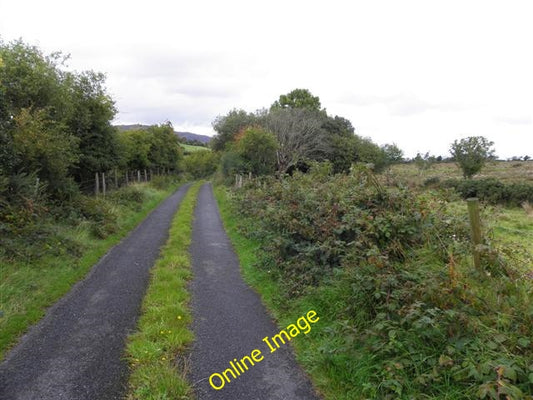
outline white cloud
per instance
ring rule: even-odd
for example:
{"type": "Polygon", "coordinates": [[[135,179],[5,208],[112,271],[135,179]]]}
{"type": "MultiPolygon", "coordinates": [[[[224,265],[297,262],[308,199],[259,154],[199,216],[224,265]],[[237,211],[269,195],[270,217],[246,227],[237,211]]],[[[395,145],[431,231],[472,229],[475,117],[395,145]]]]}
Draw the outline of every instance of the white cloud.
{"type": "Polygon", "coordinates": [[[60,0],[38,1],[20,0],[16,2],[0,0],[0,35],[5,41],[20,37],[49,51],[60,50],[72,54],[71,67],[79,70],[92,69],[107,73],[109,90],[116,100],[119,110],[118,121],[150,123],[171,120],[175,126],[212,134],[210,121],[235,107],[251,111],[268,106],[281,94],[298,87],[307,88],[320,97],[328,112],[349,118],[360,134],[371,137],[379,143],[396,142],[411,156],[418,151],[446,154],[452,140],[467,135],[484,135],[495,141],[498,154],[504,157],[520,154],[533,146],[531,127],[533,116],[533,55],[529,49],[533,26],[530,22],[533,6],[529,1],[451,1],[431,2],[422,0],[357,2],[308,0],[256,2],[240,0],[152,1],[114,1],[94,0],[88,3],[60,0]]]}

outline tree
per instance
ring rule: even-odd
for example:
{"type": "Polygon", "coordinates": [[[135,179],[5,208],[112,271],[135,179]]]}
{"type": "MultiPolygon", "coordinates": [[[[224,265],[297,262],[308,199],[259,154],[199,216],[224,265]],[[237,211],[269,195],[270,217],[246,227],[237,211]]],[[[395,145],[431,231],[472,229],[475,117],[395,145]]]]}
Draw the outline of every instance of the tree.
{"type": "Polygon", "coordinates": [[[51,192],[58,197],[71,195],[72,180],[67,176],[70,169],[78,159],[78,138],[65,131],[64,126],[54,121],[49,120],[43,110],[22,109],[14,118],[15,126],[12,132],[13,148],[25,171],[29,173],[36,173],[42,181],[46,181],[51,192]]]}
{"type": "Polygon", "coordinates": [[[149,167],[159,167],[174,170],[178,167],[178,162],[183,158],[183,150],[179,143],[179,138],[175,133],[171,123],[167,121],[166,123],[149,127],[146,132],[150,145],[148,155],[149,167]]]}
{"type": "Polygon", "coordinates": [[[495,144],[482,136],[474,136],[459,140],[455,140],[451,146],[450,152],[453,158],[460,168],[462,169],[464,178],[470,178],[481,170],[486,161],[494,157],[495,150],[491,147],[495,144]]]}
{"type": "Polygon", "coordinates": [[[266,175],[274,172],[276,165],[278,144],[275,135],[260,128],[247,128],[239,140],[236,145],[238,152],[244,160],[247,167],[248,171],[255,175],[266,175]]]}
{"type": "Polygon", "coordinates": [[[392,144],[386,144],[381,147],[385,155],[386,160],[387,164],[394,164],[401,163],[403,160],[403,151],[394,143],[392,144]]]}
{"type": "Polygon", "coordinates": [[[326,132],[322,127],[323,123],[323,119],[320,114],[314,111],[303,108],[280,108],[278,109],[273,109],[265,116],[264,127],[266,130],[275,134],[279,146],[277,150],[277,166],[278,172],[285,173],[289,167],[307,159],[319,161],[325,160],[330,147],[326,132]]]}
{"type": "Polygon", "coordinates": [[[376,144],[369,138],[365,137],[361,137],[356,135],[355,145],[355,161],[365,163],[371,164],[373,171],[380,172],[387,166],[387,162],[386,155],[383,149],[376,144]]]}
{"type": "Polygon", "coordinates": [[[80,159],[75,172],[76,178],[80,181],[91,179],[96,172],[107,171],[117,166],[119,157],[119,147],[116,129],[110,124],[116,113],[114,102],[106,92],[105,83],[105,75],[91,71],[87,71],[79,74],[70,73],[66,75],[65,83],[68,87],[70,94],[70,106],[71,111],[66,123],[70,131],[79,138],[80,159]]]}
{"type": "Polygon", "coordinates": [[[284,95],[280,95],[279,99],[272,104],[271,109],[282,109],[289,108],[293,109],[298,108],[306,109],[314,111],[321,111],[321,105],[319,97],[313,96],[309,90],[305,89],[295,89],[288,93],[284,95]]]}
{"type": "Polygon", "coordinates": [[[219,151],[224,150],[227,144],[232,142],[235,136],[244,129],[250,126],[256,125],[257,121],[257,116],[252,113],[248,113],[243,110],[232,109],[226,116],[218,116],[215,120],[212,125],[217,134],[211,141],[212,150],[219,151]]]}
{"type": "Polygon", "coordinates": [[[186,156],[183,160],[183,167],[185,171],[190,174],[196,179],[209,177],[211,175],[216,172],[219,160],[219,153],[214,152],[207,150],[203,150],[201,151],[197,151],[186,156]]]}

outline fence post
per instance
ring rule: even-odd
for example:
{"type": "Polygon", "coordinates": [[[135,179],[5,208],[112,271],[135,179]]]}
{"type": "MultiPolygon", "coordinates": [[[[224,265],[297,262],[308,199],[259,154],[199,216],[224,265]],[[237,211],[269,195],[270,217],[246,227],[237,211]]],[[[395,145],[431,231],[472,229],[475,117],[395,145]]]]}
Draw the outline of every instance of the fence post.
{"type": "Polygon", "coordinates": [[[482,244],[481,224],[479,212],[479,202],[478,198],[468,198],[467,201],[469,215],[471,228],[473,246],[473,250],[474,264],[477,269],[481,269],[481,261],[480,252],[478,246],[482,244]]]}
{"type": "Polygon", "coordinates": [[[95,173],[95,195],[97,196],[99,193],[99,174],[97,173],[95,173]]]}
{"type": "Polygon", "coordinates": [[[102,173],[102,189],[103,195],[105,198],[106,192],[106,188],[105,173],[102,173]]]}
{"type": "Polygon", "coordinates": [[[34,197],[36,197],[39,191],[39,184],[40,180],[39,177],[36,177],[36,180],[34,192],[34,197]]]}
{"type": "Polygon", "coordinates": [[[141,175],[140,170],[137,170],[137,181],[140,182],[141,180],[141,175]]]}
{"type": "Polygon", "coordinates": [[[114,172],[114,178],[115,188],[118,188],[118,181],[117,170],[115,167],[114,172]]]}
{"type": "Polygon", "coordinates": [[[144,169],[144,181],[147,182],[147,171],[148,170],[144,169]]]}
{"type": "Polygon", "coordinates": [[[130,185],[129,184],[129,176],[128,178],[129,173],[127,169],[125,173],[125,178],[126,186],[130,185]]]}

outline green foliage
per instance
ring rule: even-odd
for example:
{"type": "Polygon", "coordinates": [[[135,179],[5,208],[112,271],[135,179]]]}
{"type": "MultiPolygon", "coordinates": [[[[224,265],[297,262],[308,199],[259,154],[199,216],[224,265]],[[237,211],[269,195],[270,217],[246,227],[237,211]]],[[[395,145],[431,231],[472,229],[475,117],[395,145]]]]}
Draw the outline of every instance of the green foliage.
{"type": "Polygon", "coordinates": [[[118,215],[114,206],[102,197],[87,197],[85,196],[80,198],[79,203],[81,215],[86,219],[90,221],[92,234],[99,239],[103,239],[115,232],[118,228],[118,215]]]}
{"type": "Polygon", "coordinates": [[[427,152],[422,157],[421,153],[417,153],[416,157],[413,160],[418,169],[421,171],[429,170],[437,161],[436,157],[429,154],[429,152],[427,152]]]}
{"type": "Polygon", "coordinates": [[[35,173],[45,185],[53,200],[74,200],[78,191],[73,178],[79,183],[94,177],[94,173],[108,170],[116,166],[119,159],[115,132],[110,123],[116,112],[112,99],[106,92],[104,75],[90,71],[81,73],[67,72],[61,69],[66,58],[59,53],[44,55],[38,48],[18,41],[7,44],[0,42],[0,143],[0,171],[7,176],[22,172],[35,173]]]}
{"type": "Polygon", "coordinates": [[[403,161],[403,151],[394,143],[392,144],[386,144],[381,147],[385,155],[386,161],[387,159],[387,164],[394,164],[399,163],[403,161]]]}
{"type": "Polygon", "coordinates": [[[255,176],[272,174],[275,170],[276,165],[278,144],[275,135],[260,128],[246,128],[236,144],[236,149],[246,165],[246,169],[255,176]]]}
{"type": "Polygon", "coordinates": [[[228,182],[231,182],[234,175],[244,173],[246,172],[246,165],[245,161],[240,154],[236,151],[232,149],[229,149],[221,155],[220,164],[220,169],[224,177],[229,178],[228,182]]]}
{"type": "Polygon", "coordinates": [[[116,113],[113,100],[106,92],[105,85],[105,74],[87,71],[79,74],[67,73],[64,82],[69,94],[69,115],[66,120],[66,124],[70,132],[79,139],[80,158],[75,170],[75,175],[78,181],[82,181],[93,178],[95,173],[109,170],[117,166],[119,151],[116,132],[111,123],[116,113]]]}
{"type": "Polygon", "coordinates": [[[495,144],[482,136],[476,136],[472,137],[468,137],[460,140],[455,140],[451,146],[450,153],[463,172],[464,178],[470,178],[479,172],[488,160],[494,157],[494,149],[491,147],[495,144]]]}
{"type": "Polygon", "coordinates": [[[233,142],[235,136],[245,128],[256,125],[258,121],[258,116],[252,113],[248,113],[243,110],[232,109],[227,115],[217,117],[212,125],[217,134],[212,140],[211,143],[212,149],[216,151],[220,151],[224,150],[227,144],[233,142]]]}
{"type": "Polygon", "coordinates": [[[69,171],[78,159],[78,139],[67,131],[58,123],[48,119],[44,110],[21,109],[19,113],[13,117],[15,123],[12,132],[12,146],[19,161],[26,171],[35,171],[43,182],[47,182],[52,194],[59,198],[64,197],[59,194],[71,193],[70,186],[69,171]]]}
{"type": "Polygon", "coordinates": [[[297,108],[306,109],[314,111],[321,111],[321,105],[320,100],[318,96],[313,96],[308,89],[295,89],[288,93],[284,95],[280,95],[279,99],[272,104],[271,109],[286,108],[297,108]]]}
{"type": "Polygon", "coordinates": [[[349,175],[331,175],[331,167],[323,164],[314,167],[309,173],[248,185],[232,194],[234,217],[240,219],[241,233],[260,244],[257,264],[258,290],[268,287],[271,305],[277,315],[289,314],[299,307],[313,306],[327,323],[325,328],[308,341],[300,356],[316,379],[326,398],[346,399],[381,398],[503,398],[503,393],[513,400],[524,399],[533,389],[529,376],[532,368],[533,306],[531,299],[533,288],[530,279],[523,279],[532,273],[512,263],[517,250],[489,248],[482,273],[471,268],[470,235],[466,217],[430,191],[420,194],[401,188],[384,188],[367,168],[357,168],[349,175]]]}
{"type": "Polygon", "coordinates": [[[205,151],[199,151],[190,154],[185,157],[183,161],[183,168],[184,172],[190,174],[194,179],[205,178],[210,176],[216,172],[218,166],[219,158],[219,154],[215,152],[205,151]]]}
{"type": "MultiPolygon", "coordinates": [[[[245,156],[242,150],[232,146],[248,128],[264,130],[273,134],[278,145],[276,152],[276,172],[280,174],[289,173],[303,163],[310,161],[331,161],[334,173],[348,173],[354,162],[372,164],[374,171],[379,172],[390,165],[401,161],[404,153],[394,144],[380,147],[369,138],[363,138],[355,134],[353,126],[349,120],[339,116],[329,116],[321,106],[319,98],[314,96],[306,89],[296,89],[282,96],[267,110],[261,110],[251,115],[242,110],[232,110],[225,116],[217,118],[213,125],[218,134],[213,140],[213,149],[227,152],[222,158],[221,170],[226,177],[232,174],[253,170],[258,171],[258,165],[250,164],[263,164],[264,160],[253,163],[251,156],[245,156]]],[[[260,174],[268,174],[262,170],[260,174]]],[[[260,153],[256,151],[254,157],[260,153]]]]}
{"type": "MultiPolygon", "coordinates": [[[[3,313],[0,323],[0,359],[6,352],[29,327],[44,316],[44,311],[69,291],[74,283],[82,279],[94,264],[114,245],[135,227],[161,201],[176,187],[175,183],[158,192],[146,184],[121,189],[106,197],[107,206],[102,206],[100,198],[98,206],[89,211],[90,205],[86,205],[87,215],[91,214],[102,222],[103,209],[111,209],[112,217],[117,217],[116,233],[103,239],[98,239],[94,234],[98,234],[95,220],[81,214],[79,205],[68,203],[40,205],[46,200],[39,197],[46,194],[41,186],[35,193],[35,175],[20,174],[9,177],[8,187],[17,187],[17,192],[8,189],[11,195],[25,198],[28,203],[23,207],[18,207],[21,199],[9,203],[7,207],[0,206],[0,307],[3,313]],[[141,195],[145,200],[139,208],[136,203],[141,195]],[[125,189],[128,195],[118,194],[125,189]],[[139,195],[139,189],[143,194],[139,195]]],[[[0,191],[4,187],[5,179],[0,178],[0,191]]]]}
{"type": "Polygon", "coordinates": [[[376,144],[369,138],[365,138],[357,136],[355,138],[355,160],[362,163],[370,164],[373,171],[377,172],[381,172],[388,164],[387,157],[383,149],[376,144]]]}
{"type": "Polygon", "coordinates": [[[134,130],[130,130],[118,132],[118,140],[122,157],[121,163],[128,169],[135,170],[153,169],[164,168],[170,170],[177,170],[179,163],[183,158],[183,150],[176,135],[170,123],[151,126],[146,129],[134,130]]]}
{"type": "Polygon", "coordinates": [[[477,197],[481,200],[494,204],[503,204],[515,206],[519,206],[525,202],[533,202],[533,185],[526,183],[505,183],[493,178],[487,178],[476,180],[460,180],[454,179],[446,180],[441,184],[445,187],[453,187],[464,198],[477,197]]]}

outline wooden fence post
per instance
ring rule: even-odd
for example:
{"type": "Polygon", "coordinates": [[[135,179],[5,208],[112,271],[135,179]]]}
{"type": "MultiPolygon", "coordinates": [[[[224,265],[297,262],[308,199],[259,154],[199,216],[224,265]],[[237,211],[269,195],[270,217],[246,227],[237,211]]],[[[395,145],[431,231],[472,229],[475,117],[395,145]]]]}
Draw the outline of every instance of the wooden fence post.
{"type": "Polygon", "coordinates": [[[102,189],[103,195],[105,198],[106,192],[106,188],[105,173],[102,173],[102,189]]]}
{"type": "Polygon", "coordinates": [[[117,170],[115,167],[114,172],[114,178],[115,188],[118,188],[118,183],[117,170]]]}
{"type": "Polygon", "coordinates": [[[99,175],[97,172],[95,175],[95,195],[97,196],[99,193],[99,175]]]}
{"type": "Polygon", "coordinates": [[[137,170],[137,181],[140,182],[141,180],[141,175],[140,170],[137,170]]]}
{"type": "Polygon", "coordinates": [[[147,182],[147,171],[148,170],[144,169],[144,181],[147,182]]]}
{"type": "Polygon", "coordinates": [[[130,185],[129,184],[129,172],[130,171],[126,170],[125,177],[126,186],[130,185]]]}
{"type": "Polygon", "coordinates": [[[479,212],[479,200],[476,198],[468,198],[467,201],[469,215],[471,228],[473,246],[473,250],[474,264],[477,269],[481,269],[481,261],[480,252],[478,246],[482,244],[481,224],[479,212]]]}
{"type": "Polygon", "coordinates": [[[34,197],[36,197],[39,191],[39,184],[40,180],[39,177],[36,177],[36,180],[34,192],[34,197]]]}

